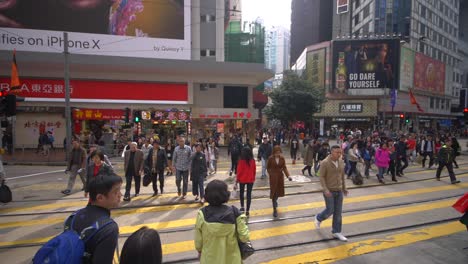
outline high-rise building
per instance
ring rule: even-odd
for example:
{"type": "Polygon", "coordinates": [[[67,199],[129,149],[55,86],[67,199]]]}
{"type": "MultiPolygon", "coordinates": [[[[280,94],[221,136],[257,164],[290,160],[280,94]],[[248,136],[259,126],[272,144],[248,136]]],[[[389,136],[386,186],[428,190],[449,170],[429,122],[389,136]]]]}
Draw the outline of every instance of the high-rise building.
{"type": "Polygon", "coordinates": [[[326,0],[292,0],[291,7],[291,42],[290,65],[293,65],[306,47],[313,44],[331,40],[332,36],[332,20],[333,22],[332,10],[334,1],[326,0]]]}
{"type": "Polygon", "coordinates": [[[276,73],[281,73],[285,70],[289,69],[289,63],[290,41],[290,34],[289,30],[283,27],[273,27],[266,31],[265,38],[265,62],[266,68],[273,70],[276,73]]]}
{"type": "MultiPolygon", "coordinates": [[[[445,96],[451,98],[452,104],[457,104],[461,86],[460,79],[460,70],[458,66],[460,62],[460,58],[457,49],[458,43],[460,0],[374,0],[353,0],[352,5],[351,32],[354,37],[364,37],[368,36],[381,37],[400,37],[411,49],[424,54],[434,59],[441,61],[446,64],[447,79],[446,83],[445,96]]],[[[433,98],[432,100],[438,100],[443,98],[433,98]]]]}
{"type": "Polygon", "coordinates": [[[459,81],[462,86],[462,89],[460,95],[460,104],[457,110],[461,111],[468,106],[468,92],[467,94],[468,86],[468,1],[465,0],[460,1],[459,26],[458,52],[461,60],[459,64],[459,67],[461,74],[459,81]]]}

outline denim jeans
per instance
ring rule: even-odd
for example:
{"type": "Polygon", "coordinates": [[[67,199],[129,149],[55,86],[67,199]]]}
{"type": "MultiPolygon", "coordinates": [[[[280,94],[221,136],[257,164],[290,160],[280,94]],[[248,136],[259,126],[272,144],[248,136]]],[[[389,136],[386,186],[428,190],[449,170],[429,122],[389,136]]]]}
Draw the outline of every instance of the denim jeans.
{"type": "Polygon", "coordinates": [[[265,177],[266,175],[266,161],[262,156],[261,160],[262,168],[262,173],[261,177],[265,177]]]}
{"type": "Polygon", "coordinates": [[[341,233],[342,227],[342,214],[343,196],[343,192],[341,191],[332,191],[331,193],[331,197],[324,196],[326,206],[325,210],[318,214],[317,216],[317,220],[321,222],[329,217],[333,214],[332,231],[332,233],[341,233]]]}
{"type": "Polygon", "coordinates": [[[187,194],[188,182],[188,171],[184,171],[176,170],[176,182],[178,193],[179,194],[181,194],[182,191],[182,195],[184,196],[187,194]],[[181,180],[183,185],[181,190],[181,180]]]}
{"type": "Polygon", "coordinates": [[[385,173],[388,169],[388,167],[378,167],[378,179],[383,179],[385,173]]]}

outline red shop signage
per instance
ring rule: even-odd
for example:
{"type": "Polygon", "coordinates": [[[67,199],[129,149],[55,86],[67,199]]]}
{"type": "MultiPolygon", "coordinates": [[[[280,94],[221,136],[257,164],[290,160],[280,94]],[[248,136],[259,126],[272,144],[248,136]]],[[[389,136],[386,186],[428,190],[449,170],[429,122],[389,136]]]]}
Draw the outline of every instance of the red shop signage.
{"type": "Polygon", "coordinates": [[[78,120],[119,120],[124,118],[124,112],[123,110],[115,109],[77,109],[73,111],[73,119],[78,120]]]}
{"type": "MultiPolygon", "coordinates": [[[[180,84],[176,83],[116,82],[106,81],[80,80],[70,80],[71,102],[117,103],[140,103],[173,104],[186,104],[188,101],[188,85],[185,83],[180,84]]],[[[21,85],[21,90],[18,95],[24,97],[26,101],[60,102],[64,102],[65,92],[64,80],[58,79],[20,79],[21,85]]],[[[0,78],[0,89],[9,90],[10,82],[10,78],[0,78]]]]}

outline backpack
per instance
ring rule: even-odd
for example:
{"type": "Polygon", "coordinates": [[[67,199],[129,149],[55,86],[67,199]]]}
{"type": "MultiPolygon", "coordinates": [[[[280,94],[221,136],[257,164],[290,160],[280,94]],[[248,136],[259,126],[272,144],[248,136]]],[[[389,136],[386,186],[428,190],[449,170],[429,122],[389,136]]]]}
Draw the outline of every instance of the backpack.
{"type": "Polygon", "coordinates": [[[77,211],[65,220],[65,227],[63,232],[50,240],[40,248],[34,257],[32,263],[35,264],[77,264],[86,263],[85,259],[91,259],[91,254],[85,251],[85,244],[96,234],[104,227],[114,222],[112,218],[106,217],[98,219],[93,225],[83,229],[80,235],[73,228],[76,214],[80,211],[77,211]]]}
{"type": "Polygon", "coordinates": [[[5,203],[11,202],[12,200],[12,193],[10,189],[7,185],[4,184],[4,181],[2,181],[0,188],[0,202],[5,203]]]}

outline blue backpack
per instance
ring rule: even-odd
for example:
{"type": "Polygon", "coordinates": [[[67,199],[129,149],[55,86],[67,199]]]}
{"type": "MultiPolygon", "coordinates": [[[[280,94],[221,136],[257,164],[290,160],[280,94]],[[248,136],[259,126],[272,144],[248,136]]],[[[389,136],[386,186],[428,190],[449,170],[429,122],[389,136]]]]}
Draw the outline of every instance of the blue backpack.
{"type": "Polygon", "coordinates": [[[80,211],[77,211],[65,220],[65,227],[63,232],[50,240],[40,248],[33,258],[33,264],[77,264],[86,263],[86,259],[91,259],[91,254],[85,251],[85,243],[90,240],[98,231],[109,224],[114,223],[113,219],[106,217],[99,219],[92,225],[82,230],[81,234],[78,234],[73,228],[76,214],[80,211]]]}

